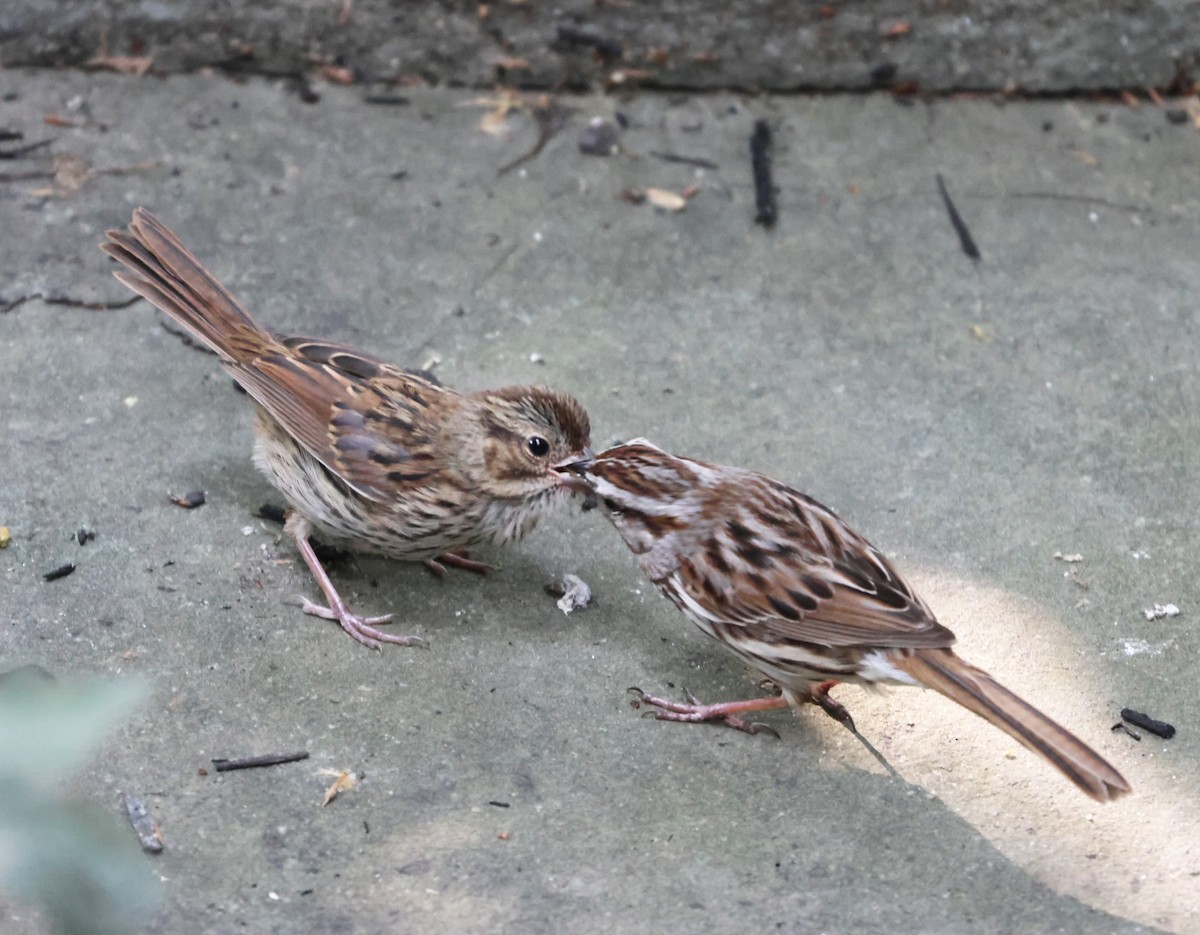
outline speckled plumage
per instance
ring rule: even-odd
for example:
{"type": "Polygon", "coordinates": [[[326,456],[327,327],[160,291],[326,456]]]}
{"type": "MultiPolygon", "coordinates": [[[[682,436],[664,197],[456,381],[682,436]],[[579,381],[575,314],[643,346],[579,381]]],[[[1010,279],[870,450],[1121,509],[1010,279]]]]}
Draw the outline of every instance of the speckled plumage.
{"type": "Polygon", "coordinates": [[[1104,802],[1128,792],[1130,786],[1110,764],[1078,738],[958,656],[950,648],[955,639],[880,552],[820,503],[762,474],[674,456],[641,439],[600,452],[589,465],[573,469],[593,493],[649,578],[698,626],[780,686],[784,697],[708,705],[682,704],[642,694],[642,701],[658,708],[659,718],[690,721],[717,720],[754,732],[737,714],[813,702],[853,728],[848,712],[827,694],[837,681],[917,685],[933,689],[978,714],[1050,762],[1090,797],[1104,802]]]}
{"type": "Polygon", "coordinates": [[[125,267],[115,277],[181,324],[193,338],[216,353],[227,370],[256,404],[254,461],[286,498],[291,508],[286,527],[329,600],[329,609],[304,601],[307,612],[335,619],[357,640],[376,649],[381,641],[406,644],[413,638],[385,634],[371,625],[389,618],[361,618],[347,610],[307,542],[311,531],[342,546],[408,560],[441,560],[476,570],[483,568],[456,553],[479,544],[521,539],[551,507],[567,498],[572,490],[555,468],[588,457],[589,423],[586,411],[572,397],[541,387],[521,386],[464,394],[441,385],[430,373],[407,370],[336,342],[269,333],[244,308],[154,216],[139,207],[127,231],[110,230],[101,248],[125,267]]]}

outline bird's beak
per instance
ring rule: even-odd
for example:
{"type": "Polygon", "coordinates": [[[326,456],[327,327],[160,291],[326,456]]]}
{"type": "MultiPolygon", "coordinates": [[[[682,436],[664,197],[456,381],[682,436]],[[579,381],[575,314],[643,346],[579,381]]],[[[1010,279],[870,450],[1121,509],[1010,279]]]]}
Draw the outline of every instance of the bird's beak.
{"type": "Polygon", "coordinates": [[[561,484],[576,491],[587,493],[591,491],[586,472],[593,462],[594,456],[590,448],[584,448],[582,453],[571,457],[552,465],[552,469],[557,475],[561,484]]]}

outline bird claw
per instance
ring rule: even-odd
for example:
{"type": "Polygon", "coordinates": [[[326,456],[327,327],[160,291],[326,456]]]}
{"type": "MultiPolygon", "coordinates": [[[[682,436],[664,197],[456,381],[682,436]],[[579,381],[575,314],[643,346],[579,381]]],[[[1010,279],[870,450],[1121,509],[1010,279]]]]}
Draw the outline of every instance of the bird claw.
{"type": "Polygon", "coordinates": [[[773,727],[761,722],[750,722],[722,709],[726,706],[720,704],[705,705],[691,692],[684,687],[683,691],[689,703],[685,704],[650,695],[640,688],[632,687],[626,690],[636,696],[630,703],[637,710],[643,703],[653,706],[654,710],[642,711],[641,717],[681,722],[715,722],[747,734],[769,733],[779,740],[780,735],[773,727]]]}
{"type": "Polygon", "coordinates": [[[471,559],[468,552],[447,552],[434,558],[426,559],[424,563],[427,569],[439,579],[445,575],[448,566],[471,572],[485,577],[489,572],[498,570],[493,566],[471,559]]]}
{"type": "Polygon", "coordinates": [[[298,605],[304,613],[324,619],[336,621],[352,638],[371,649],[382,651],[382,643],[386,642],[396,645],[420,647],[427,647],[426,641],[416,636],[402,636],[386,633],[376,627],[390,623],[393,618],[392,614],[365,617],[346,611],[339,614],[330,608],[317,604],[304,596],[299,595],[287,602],[298,605]]]}

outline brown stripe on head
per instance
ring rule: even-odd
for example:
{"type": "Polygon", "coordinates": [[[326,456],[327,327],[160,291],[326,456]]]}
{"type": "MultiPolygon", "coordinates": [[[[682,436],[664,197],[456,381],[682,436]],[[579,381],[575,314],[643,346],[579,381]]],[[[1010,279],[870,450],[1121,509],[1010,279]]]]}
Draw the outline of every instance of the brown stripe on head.
{"type": "Polygon", "coordinates": [[[526,419],[557,435],[563,445],[569,449],[581,451],[590,445],[590,419],[582,405],[570,395],[552,390],[546,387],[513,386],[484,393],[488,397],[516,404],[517,411],[526,419]]]}

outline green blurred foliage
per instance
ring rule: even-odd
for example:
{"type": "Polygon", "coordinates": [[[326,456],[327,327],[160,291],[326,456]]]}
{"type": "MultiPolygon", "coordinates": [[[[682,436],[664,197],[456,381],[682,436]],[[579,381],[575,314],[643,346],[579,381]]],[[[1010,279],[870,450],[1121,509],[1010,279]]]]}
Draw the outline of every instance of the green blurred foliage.
{"type": "Polygon", "coordinates": [[[118,820],[112,809],[64,798],[61,783],[84,764],[107,733],[123,724],[146,695],[145,685],[135,681],[59,684],[41,670],[29,668],[0,675],[0,888],[15,899],[38,906],[56,930],[67,935],[116,935],[131,932],[157,902],[158,882],[149,858],[141,852],[133,831],[118,820]]]}

